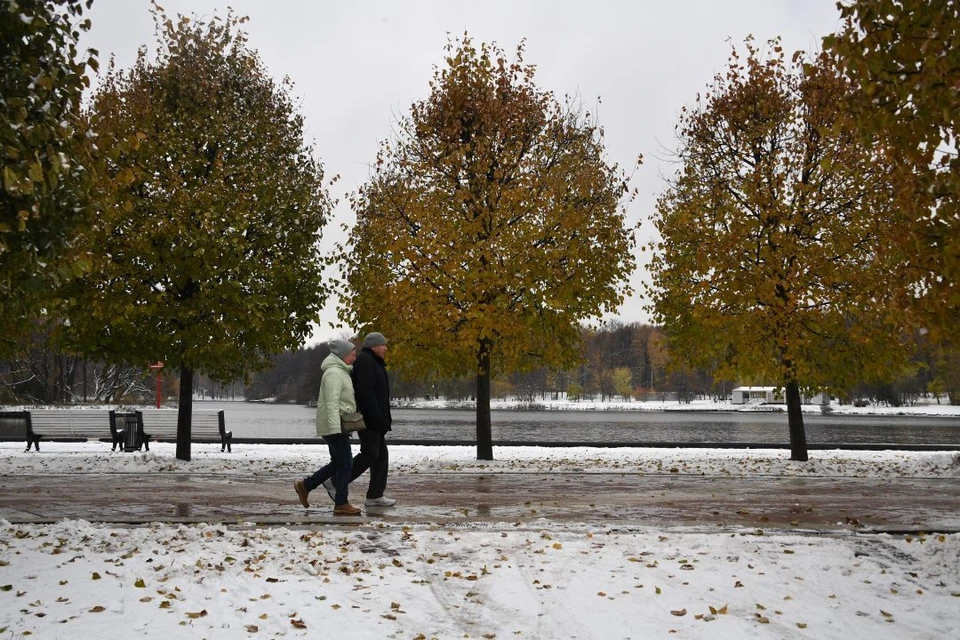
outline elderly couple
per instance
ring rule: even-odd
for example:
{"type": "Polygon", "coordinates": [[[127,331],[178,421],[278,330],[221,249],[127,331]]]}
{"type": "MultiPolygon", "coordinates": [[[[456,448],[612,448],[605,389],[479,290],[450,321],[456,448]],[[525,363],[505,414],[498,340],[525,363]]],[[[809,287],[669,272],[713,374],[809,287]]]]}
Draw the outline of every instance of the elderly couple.
{"type": "Polygon", "coordinates": [[[384,360],[387,349],[387,339],[380,332],[372,332],[364,338],[362,351],[358,354],[353,343],[345,340],[334,340],[329,343],[330,353],[320,365],[323,372],[317,406],[316,423],[317,433],[328,444],[331,461],[310,476],[294,482],[294,488],[304,508],[309,508],[308,495],[312,490],[322,485],[334,502],[334,515],[356,516],[362,511],[348,501],[348,484],[369,469],[370,479],[365,502],[366,507],[390,507],[396,501],[385,496],[388,468],[388,452],[385,437],[391,426],[389,380],[384,360]],[[361,451],[353,458],[349,434],[341,432],[341,415],[358,412],[362,414],[366,428],[358,433],[361,451]]]}

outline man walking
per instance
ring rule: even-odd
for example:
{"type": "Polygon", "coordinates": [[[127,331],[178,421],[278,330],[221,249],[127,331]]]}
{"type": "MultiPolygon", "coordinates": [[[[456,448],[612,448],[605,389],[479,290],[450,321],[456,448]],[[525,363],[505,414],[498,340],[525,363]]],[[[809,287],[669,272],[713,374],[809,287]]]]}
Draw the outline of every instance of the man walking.
{"type": "Polygon", "coordinates": [[[357,356],[352,373],[357,409],[363,416],[366,428],[358,433],[360,441],[360,452],[354,457],[351,482],[370,469],[370,480],[365,501],[365,506],[380,507],[391,507],[397,502],[384,495],[387,479],[389,458],[385,436],[391,429],[391,423],[389,378],[385,363],[387,340],[382,333],[372,332],[365,337],[362,350],[357,356]]]}

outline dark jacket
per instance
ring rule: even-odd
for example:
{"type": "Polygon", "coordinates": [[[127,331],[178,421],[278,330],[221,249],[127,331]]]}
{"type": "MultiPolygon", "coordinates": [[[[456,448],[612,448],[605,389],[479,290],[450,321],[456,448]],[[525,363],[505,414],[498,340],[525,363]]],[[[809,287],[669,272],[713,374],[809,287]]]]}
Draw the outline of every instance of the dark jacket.
{"type": "Polygon", "coordinates": [[[353,366],[353,370],[351,376],[353,380],[357,409],[363,416],[368,429],[383,433],[391,430],[392,419],[390,411],[390,395],[389,378],[384,360],[379,357],[369,348],[363,348],[358,354],[353,366]]]}

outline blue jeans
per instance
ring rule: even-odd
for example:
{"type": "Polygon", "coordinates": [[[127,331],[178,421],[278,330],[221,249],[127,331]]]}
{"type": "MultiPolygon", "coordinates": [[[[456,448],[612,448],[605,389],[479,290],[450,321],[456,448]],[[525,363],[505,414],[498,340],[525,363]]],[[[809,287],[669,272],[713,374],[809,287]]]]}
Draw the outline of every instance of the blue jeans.
{"type": "Polygon", "coordinates": [[[348,490],[353,463],[351,447],[349,436],[345,434],[337,434],[323,437],[323,441],[327,442],[331,458],[331,462],[317,470],[314,474],[304,479],[304,484],[308,493],[320,486],[328,479],[333,478],[336,489],[335,504],[340,505],[347,503],[348,499],[348,490]]]}

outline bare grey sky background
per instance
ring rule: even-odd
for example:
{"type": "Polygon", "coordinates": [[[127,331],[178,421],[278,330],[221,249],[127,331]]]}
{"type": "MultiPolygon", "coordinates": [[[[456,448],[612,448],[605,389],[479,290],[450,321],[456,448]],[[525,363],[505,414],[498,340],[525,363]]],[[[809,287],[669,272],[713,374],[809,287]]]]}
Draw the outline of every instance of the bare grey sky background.
{"type": "MultiPolygon", "coordinates": [[[[822,37],[840,28],[836,0],[596,0],[589,2],[562,0],[489,0],[485,2],[458,2],[450,0],[370,0],[349,2],[324,0],[160,0],[169,16],[183,15],[207,19],[232,7],[236,14],[251,18],[245,26],[251,48],[257,50],[268,71],[277,78],[289,76],[306,122],[306,136],[329,176],[341,175],[330,194],[340,202],[325,233],[324,246],[343,239],[340,223],[353,224],[354,218],[344,197],[366,181],[380,141],[390,136],[393,122],[407,114],[412,103],[427,97],[434,68],[442,65],[446,42],[468,32],[475,42],[495,42],[511,55],[521,40],[526,39],[525,62],[537,66],[536,83],[562,100],[566,94],[578,95],[585,109],[596,115],[604,130],[608,159],[627,171],[638,194],[627,210],[630,223],[642,222],[638,235],[638,268],[631,280],[635,292],[613,317],[625,322],[648,322],[641,284],[646,277],[646,260],[639,250],[654,234],[649,221],[657,197],[677,167],[669,161],[676,144],[674,130],[681,107],[692,104],[716,74],[725,68],[732,44],[741,49],[744,38],[751,34],[759,44],[780,35],[786,51],[820,51],[822,37]],[[636,158],[643,154],[644,164],[635,170],[636,158]]],[[[121,68],[130,68],[141,45],[155,52],[155,35],[149,0],[95,0],[89,12],[93,27],[80,44],[99,49],[102,69],[112,54],[121,68]]],[[[334,301],[328,302],[312,341],[349,334],[349,328],[338,326],[334,301]]]]}

